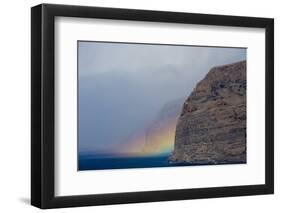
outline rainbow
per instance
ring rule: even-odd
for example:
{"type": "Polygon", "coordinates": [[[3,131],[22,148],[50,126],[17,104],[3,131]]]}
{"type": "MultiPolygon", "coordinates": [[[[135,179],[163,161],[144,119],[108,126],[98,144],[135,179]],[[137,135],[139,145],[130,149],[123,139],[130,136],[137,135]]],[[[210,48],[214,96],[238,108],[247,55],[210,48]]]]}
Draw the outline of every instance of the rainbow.
{"type": "Polygon", "coordinates": [[[152,156],[165,154],[169,153],[173,150],[175,137],[175,132],[177,119],[176,118],[172,118],[168,120],[167,120],[161,124],[161,127],[157,128],[152,128],[148,129],[145,133],[135,135],[135,136],[128,141],[127,141],[125,146],[123,147],[123,151],[129,156],[152,156]]]}

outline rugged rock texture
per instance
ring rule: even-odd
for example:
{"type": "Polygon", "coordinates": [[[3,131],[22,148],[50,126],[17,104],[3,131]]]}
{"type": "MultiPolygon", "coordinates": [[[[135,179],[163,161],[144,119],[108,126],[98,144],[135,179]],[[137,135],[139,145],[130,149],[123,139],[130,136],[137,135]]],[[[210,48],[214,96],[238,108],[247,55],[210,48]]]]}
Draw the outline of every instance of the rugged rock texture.
{"type": "Polygon", "coordinates": [[[170,158],[171,162],[183,163],[202,164],[240,163],[246,163],[246,61],[212,68],[202,81],[199,82],[191,94],[185,102],[183,106],[182,111],[177,123],[176,130],[174,150],[170,158]]]}

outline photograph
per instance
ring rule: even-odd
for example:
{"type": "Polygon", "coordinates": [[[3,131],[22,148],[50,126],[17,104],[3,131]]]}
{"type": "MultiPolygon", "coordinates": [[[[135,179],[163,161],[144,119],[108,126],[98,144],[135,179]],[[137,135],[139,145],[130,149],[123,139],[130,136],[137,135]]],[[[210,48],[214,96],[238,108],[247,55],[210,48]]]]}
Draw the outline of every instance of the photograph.
{"type": "Polygon", "coordinates": [[[247,77],[247,48],[243,47],[208,46],[142,43],[135,43],[92,41],[78,40],[77,45],[77,65],[78,87],[77,107],[78,135],[77,141],[78,171],[93,170],[141,168],[233,164],[247,164],[247,115],[246,111],[247,77]]]}

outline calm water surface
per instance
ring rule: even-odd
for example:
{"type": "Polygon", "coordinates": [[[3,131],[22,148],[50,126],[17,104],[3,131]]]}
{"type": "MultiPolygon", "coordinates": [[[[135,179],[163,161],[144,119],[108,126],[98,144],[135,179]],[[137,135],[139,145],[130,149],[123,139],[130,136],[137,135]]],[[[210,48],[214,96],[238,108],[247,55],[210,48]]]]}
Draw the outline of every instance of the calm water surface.
{"type": "Polygon", "coordinates": [[[80,155],[79,158],[79,166],[78,170],[92,170],[111,169],[132,168],[141,168],[162,167],[178,166],[183,165],[191,165],[189,164],[182,164],[170,163],[168,159],[169,155],[154,156],[144,157],[135,157],[113,156],[106,156],[106,157],[91,155],[80,155]]]}

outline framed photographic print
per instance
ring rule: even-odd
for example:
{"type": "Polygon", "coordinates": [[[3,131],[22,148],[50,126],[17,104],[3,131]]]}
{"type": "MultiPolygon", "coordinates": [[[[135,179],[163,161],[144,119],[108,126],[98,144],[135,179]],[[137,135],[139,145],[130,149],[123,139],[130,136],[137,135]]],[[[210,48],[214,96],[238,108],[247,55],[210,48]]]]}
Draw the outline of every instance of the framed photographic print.
{"type": "Polygon", "coordinates": [[[269,18],[244,17],[110,8],[42,4],[31,8],[31,77],[32,102],[31,177],[31,204],[40,208],[52,208],[190,199],[267,194],[272,194],[274,190],[274,154],[273,150],[274,130],[274,20],[269,18]]]}

